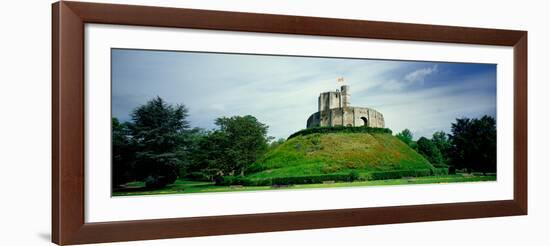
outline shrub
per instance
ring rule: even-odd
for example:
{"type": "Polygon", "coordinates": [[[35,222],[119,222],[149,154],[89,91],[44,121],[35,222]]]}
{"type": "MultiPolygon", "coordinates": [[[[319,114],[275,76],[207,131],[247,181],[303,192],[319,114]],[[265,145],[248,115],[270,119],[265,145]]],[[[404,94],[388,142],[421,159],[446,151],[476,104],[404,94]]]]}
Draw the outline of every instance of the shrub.
{"type": "Polygon", "coordinates": [[[297,136],[303,136],[318,133],[385,133],[392,134],[391,130],[386,128],[382,128],[360,127],[338,126],[331,127],[320,127],[310,128],[304,129],[294,133],[287,138],[289,139],[293,138],[297,136]]]}
{"type": "Polygon", "coordinates": [[[324,183],[324,181],[349,182],[368,180],[398,179],[405,177],[416,177],[429,176],[434,174],[437,175],[447,175],[447,168],[435,168],[433,169],[399,170],[389,171],[379,171],[362,174],[355,170],[345,173],[338,173],[315,175],[287,177],[263,178],[249,178],[241,176],[223,176],[221,180],[215,184],[224,186],[233,185],[258,186],[285,185],[308,184],[324,183]]]}
{"type": "Polygon", "coordinates": [[[297,184],[308,184],[321,183],[325,181],[335,181],[352,182],[359,179],[359,175],[356,171],[352,171],[348,173],[327,174],[323,175],[318,175],[304,176],[296,177],[272,178],[272,184],[282,185],[297,184]]]}
{"type": "Polygon", "coordinates": [[[163,176],[149,176],[144,180],[146,188],[153,189],[162,188],[166,186],[169,182],[170,180],[167,178],[163,176]]]}
{"type": "Polygon", "coordinates": [[[443,167],[439,168],[434,168],[433,171],[433,175],[438,176],[444,175],[448,175],[449,173],[449,168],[447,167],[443,167]]]}
{"type": "Polygon", "coordinates": [[[212,179],[211,175],[209,175],[203,172],[190,172],[192,173],[188,173],[186,176],[187,179],[195,181],[211,181],[212,179]]]}
{"type": "Polygon", "coordinates": [[[225,179],[224,176],[218,175],[214,175],[213,179],[215,183],[215,185],[223,185],[225,179]]]}
{"type": "Polygon", "coordinates": [[[216,180],[216,185],[226,186],[231,185],[244,185],[245,183],[245,178],[242,176],[218,176],[221,177],[219,180],[216,180]]]}
{"type": "Polygon", "coordinates": [[[438,164],[443,163],[443,156],[441,152],[434,143],[430,140],[424,137],[421,137],[417,142],[417,152],[427,159],[431,164],[438,164]]]}
{"type": "Polygon", "coordinates": [[[325,181],[336,181],[351,182],[362,179],[361,178],[358,172],[353,170],[348,173],[344,173],[313,175],[304,176],[284,177],[266,178],[250,179],[252,178],[238,177],[230,176],[224,177],[224,182],[222,182],[222,185],[235,185],[258,186],[283,185],[306,184],[310,184],[321,183],[325,181]]]}
{"type": "Polygon", "coordinates": [[[348,176],[349,182],[353,182],[360,179],[360,175],[359,174],[356,170],[352,170],[349,174],[348,176]]]}
{"type": "Polygon", "coordinates": [[[393,179],[397,179],[405,177],[415,177],[430,176],[432,172],[432,170],[428,169],[418,169],[414,170],[405,170],[383,171],[378,171],[369,173],[367,180],[376,180],[393,179]]]}
{"type": "Polygon", "coordinates": [[[456,167],[454,166],[449,166],[449,169],[448,173],[451,174],[456,174],[456,167]]]}
{"type": "Polygon", "coordinates": [[[269,186],[273,185],[272,179],[270,178],[265,178],[263,179],[245,179],[244,181],[244,185],[249,186],[269,186]]]}

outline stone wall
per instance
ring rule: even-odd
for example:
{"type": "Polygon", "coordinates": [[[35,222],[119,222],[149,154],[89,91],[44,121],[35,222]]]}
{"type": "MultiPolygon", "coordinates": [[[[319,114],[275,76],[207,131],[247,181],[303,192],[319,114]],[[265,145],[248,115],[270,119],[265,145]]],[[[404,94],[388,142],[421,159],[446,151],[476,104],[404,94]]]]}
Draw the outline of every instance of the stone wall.
{"type": "Polygon", "coordinates": [[[313,127],[328,126],[363,126],[383,128],[385,127],[385,124],[383,116],[381,113],[373,109],[364,107],[347,107],[343,108],[337,108],[326,110],[321,111],[313,114],[308,118],[306,127],[309,128],[313,127]]]}
{"type": "Polygon", "coordinates": [[[325,92],[320,94],[319,99],[318,107],[318,111],[331,110],[329,109],[341,108],[342,106],[341,96],[340,92],[325,92]]]}
{"type": "Polygon", "coordinates": [[[373,109],[364,107],[349,107],[351,94],[349,88],[350,87],[346,85],[341,86],[341,91],[335,90],[337,91],[325,92],[320,94],[318,100],[318,112],[314,113],[308,118],[306,126],[307,128],[329,126],[363,126],[383,128],[385,127],[383,115],[379,112],[373,109]]]}

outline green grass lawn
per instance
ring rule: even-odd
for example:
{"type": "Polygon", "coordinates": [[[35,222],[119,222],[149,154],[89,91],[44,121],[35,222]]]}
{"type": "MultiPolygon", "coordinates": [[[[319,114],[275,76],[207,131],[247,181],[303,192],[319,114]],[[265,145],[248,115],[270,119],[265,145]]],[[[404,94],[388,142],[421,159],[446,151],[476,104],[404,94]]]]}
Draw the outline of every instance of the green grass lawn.
{"type": "Polygon", "coordinates": [[[129,188],[124,191],[117,191],[113,192],[113,196],[148,195],[173,194],[201,193],[208,192],[222,192],[245,191],[272,190],[304,189],[309,188],[323,188],[346,187],[371,186],[392,185],[422,184],[443,183],[486,181],[496,181],[496,176],[465,175],[461,174],[455,174],[457,175],[432,176],[409,178],[367,181],[349,182],[340,182],[328,184],[309,184],[297,185],[281,188],[277,188],[269,186],[216,186],[211,182],[203,182],[178,180],[173,184],[161,189],[155,190],[144,190],[144,182],[133,182],[126,185],[129,188]]]}

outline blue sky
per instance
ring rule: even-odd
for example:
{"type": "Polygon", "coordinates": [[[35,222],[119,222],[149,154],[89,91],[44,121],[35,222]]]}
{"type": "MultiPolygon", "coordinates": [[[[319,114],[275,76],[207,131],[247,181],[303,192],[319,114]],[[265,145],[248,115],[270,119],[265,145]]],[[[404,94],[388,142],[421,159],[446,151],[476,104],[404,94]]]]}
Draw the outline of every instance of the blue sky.
{"type": "Polygon", "coordinates": [[[159,95],[171,104],[183,104],[189,109],[191,126],[209,129],[215,128],[214,119],[222,116],[251,115],[269,126],[269,135],[278,138],[284,138],[305,127],[307,118],[317,110],[317,98],[321,92],[336,90],[343,83],[337,83],[337,77],[344,77],[345,83],[351,87],[351,106],[370,107],[384,114],[386,126],[396,133],[406,128],[413,132],[415,139],[421,136],[430,137],[434,131],[442,130],[449,133],[451,124],[456,118],[463,117],[473,118],[488,115],[496,117],[496,64],[453,63],[305,57],[183,52],[112,49],[112,115],[123,121],[130,121],[130,113],[136,107],[159,95]]]}

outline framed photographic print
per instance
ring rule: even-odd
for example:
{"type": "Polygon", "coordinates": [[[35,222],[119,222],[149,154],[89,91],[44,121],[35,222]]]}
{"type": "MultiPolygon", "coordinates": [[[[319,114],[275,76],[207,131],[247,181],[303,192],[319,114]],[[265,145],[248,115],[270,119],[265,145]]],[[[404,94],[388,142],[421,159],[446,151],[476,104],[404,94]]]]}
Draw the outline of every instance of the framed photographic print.
{"type": "Polygon", "coordinates": [[[61,1],[53,4],[52,67],[52,239],[59,245],[367,225],[519,215],[527,215],[527,31],[520,31],[230,12],[61,1]]]}

